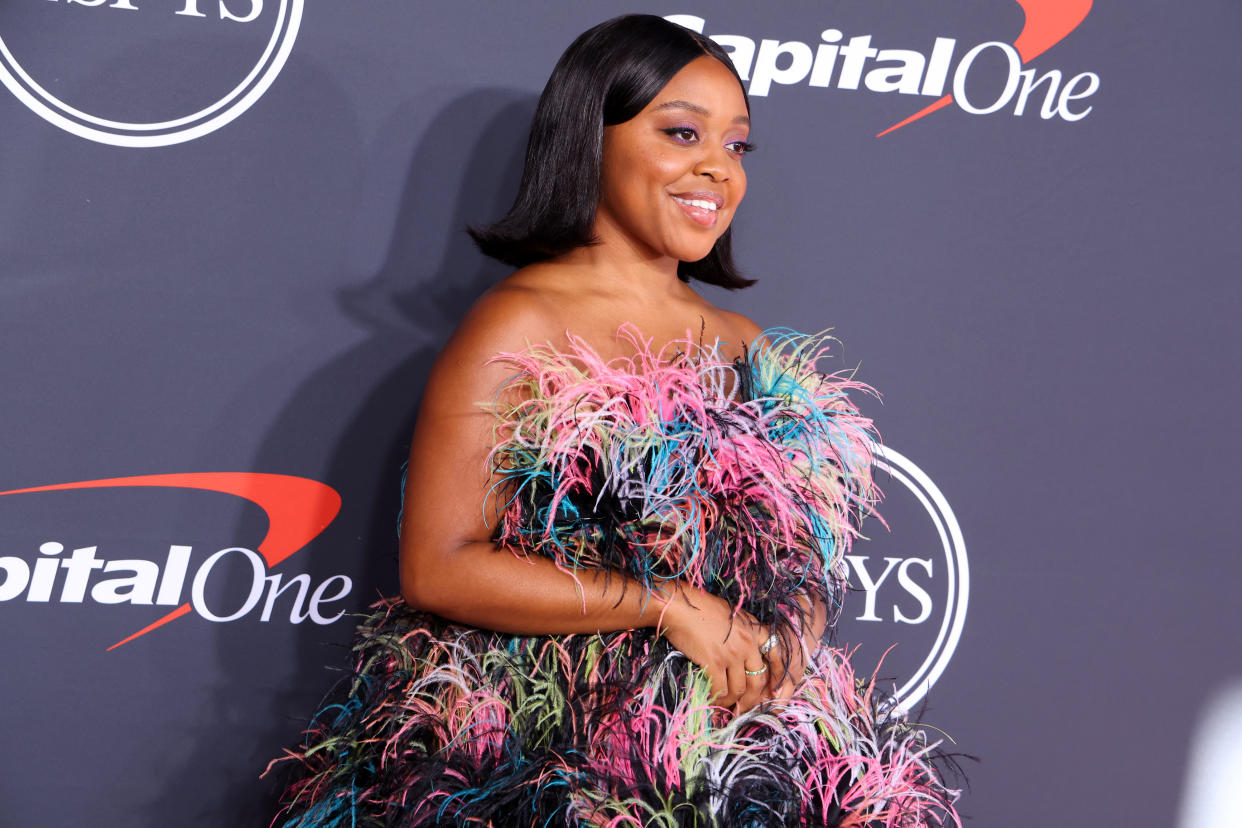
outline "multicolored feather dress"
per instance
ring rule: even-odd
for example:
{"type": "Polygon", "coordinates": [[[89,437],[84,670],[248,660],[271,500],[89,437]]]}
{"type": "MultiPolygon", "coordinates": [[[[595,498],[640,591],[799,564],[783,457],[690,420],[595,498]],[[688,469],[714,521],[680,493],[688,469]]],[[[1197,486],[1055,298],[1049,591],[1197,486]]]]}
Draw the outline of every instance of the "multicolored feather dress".
{"type": "MultiPolygon", "coordinates": [[[[355,668],[337,700],[315,716],[302,749],[289,755],[300,765],[278,821],[282,828],[411,828],[415,826],[922,826],[960,824],[923,731],[889,712],[876,685],[856,678],[843,651],[825,644],[814,653],[792,699],[736,714],[712,704],[707,676],[652,628],[583,635],[520,636],[470,628],[415,611],[396,600],[381,602],[359,627],[355,668]]],[[[539,345],[495,358],[514,369],[504,404],[491,402],[498,429],[489,464],[499,482],[491,492],[500,515],[493,540],[520,556],[545,555],[571,574],[598,568],[623,574],[650,593],[678,579],[719,596],[775,630],[802,631],[810,598],[830,608],[830,630],[845,590],[845,556],[874,500],[871,426],[846,395],[864,388],[845,375],[820,372],[830,338],[770,329],[756,346],[732,361],[688,336],[660,350],[629,324],[618,331],[635,355],[606,362],[586,342],[571,337],[568,350],[539,345]]]]}

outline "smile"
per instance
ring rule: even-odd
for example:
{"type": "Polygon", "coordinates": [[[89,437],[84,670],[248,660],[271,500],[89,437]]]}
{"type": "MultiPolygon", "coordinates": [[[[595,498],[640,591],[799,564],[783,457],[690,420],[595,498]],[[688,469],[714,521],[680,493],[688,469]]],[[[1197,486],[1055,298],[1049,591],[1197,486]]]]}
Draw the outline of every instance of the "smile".
{"type": "Polygon", "coordinates": [[[700,226],[707,228],[715,227],[718,217],[718,212],[723,206],[723,198],[709,193],[697,193],[684,196],[670,196],[678,205],[683,214],[700,226]]]}
{"type": "Polygon", "coordinates": [[[718,209],[718,205],[714,202],[700,199],[687,199],[673,196],[674,200],[682,204],[714,212],[718,209]]]}

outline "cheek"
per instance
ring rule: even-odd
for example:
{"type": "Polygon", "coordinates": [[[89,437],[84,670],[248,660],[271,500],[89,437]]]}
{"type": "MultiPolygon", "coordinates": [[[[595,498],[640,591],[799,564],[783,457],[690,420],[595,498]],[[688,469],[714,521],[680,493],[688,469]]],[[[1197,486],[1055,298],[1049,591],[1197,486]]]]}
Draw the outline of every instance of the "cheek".
{"type": "Polygon", "coordinates": [[[729,196],[731,205],[724,217],[728,220],[723,223],[720,229],[721,234],[729,227],[736,217],[747,190],[747,180],[744,171],[738,169],[730,178],[729,196]]]}
{"type": "Polygon", "coordinates": [[[670,183],[679,179],[682,174],[678,159],[675,154],[664,152],[656,149],[634,152],[629,159],[628,173],[634,180],[635,186],[645,188],[650,195],[656,194],[670,183]]]}
{"type": "Polygon", "coordinates": [[[683,155],[675,151],[667,151],[665,152],[652,152],[648,158],[648,164],[654,175],[658,177],[661,183],[668,183],[676,180],[685,174],[687,164],[683,155]]]}
{"type": "Polygon", "coordinates": [[[606,128],[602,151],[600,175],[600,198],[612,201],[628,199],[628,189],[632,186],[633,170],[637,160],[631,147],[624,140],[619,140],[613,131],[617,127],[606,128]]]}
{"type": "Polygon", "coordinates": [[[739,167],[737,174],[734,177],[734,185],[737,203],[739,203],[743,200],[747,190],[747,179],[745,170],[739,167]]]}
{"type": "Polygon", "coordinates": [[[683,177],[683,172],[676,157],[657,151],[635,151],[622,159],[617,172],[616,186],[626,193],[624,197],[631,206],[644,211],[643,215],[654,216],[650,211],[658,208],[661,203],[668,198],[668,187],[683,177]]]}

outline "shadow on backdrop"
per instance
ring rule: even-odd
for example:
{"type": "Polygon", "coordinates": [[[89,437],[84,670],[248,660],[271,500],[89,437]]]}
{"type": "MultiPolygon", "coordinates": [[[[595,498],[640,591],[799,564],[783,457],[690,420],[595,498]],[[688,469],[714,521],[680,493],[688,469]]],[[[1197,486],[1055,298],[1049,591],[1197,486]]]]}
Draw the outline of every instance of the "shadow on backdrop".
{"type": "MultiPolygon", "coordinates": [[[[379,595],[398,591],[396,530],[402,472],[425,380],[440,348],[474,299],[511,270],[478,254],[464,228],[498,219],[509,208],[518,186],[534,96],[510,90],[475,90],[453,101],[429,122],[411,101],[384,124],[372,146],[400,146],[421,129],[423,135],[413,153],[396,215],[377,215],[377,220],[392,221],[393,230],[384,262],[367,282],[340,291],[337,304],[366,337],[314,372],[287,402],[256,454],[253,471],[300,474],[328,483],[342,495],[341,512],[332,524],[298,556],[299,570],[309,572],[314,584],[335,573],[348,572],[354,580],[347,611],[361,611],[379,595]]],[[[164,815],[185,811],[187,798],[213,803],[194,816],[205,824],[269,824],[292,765],[278,768],[263,781],[253,778],[285,747],[294,747],[311,715],[347,667],[353,624],[349,616],[328,628],[308,622],[290,629],[295,653],[278,655],[294,664],[294,680],[287,688],[267,689],[270,705],[263,729],[252,734],[250,755],[236,756],[247,778],[218,789],[195,761],[168,780],[154,812],[164,815]]],[[[217,652],[219,672],[205,721],[227,721],[241,691],[253,685],[253,654],[222,645],[217,652]]]]}

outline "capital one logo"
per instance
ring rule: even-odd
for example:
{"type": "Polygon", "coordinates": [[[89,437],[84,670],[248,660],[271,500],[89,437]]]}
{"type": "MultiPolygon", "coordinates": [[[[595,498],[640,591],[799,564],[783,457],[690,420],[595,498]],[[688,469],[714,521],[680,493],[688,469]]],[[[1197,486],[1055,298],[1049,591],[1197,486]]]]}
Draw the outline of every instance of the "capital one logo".
{"type": "Polygon", "coordinates": [[[304,0],[4,0],[0,5],[0,81],[30,110],[52,124],[82,138],[122,147],[159,147],[196,139],[223,127],[247,111],[268,90],[287,61],[300,27],[304,0]],[[81,56],[74,40],[112,47],[91,70],[106,75],[138,70],[141,74],[151,116],[130,120],[111,111],[130,90],[89,77],[70,85],[65,78],[72,74],[64,64],[81,56]],[[238,65],[217,58],[205,77],[198,73],[190,85],[187,73],[210,55],[247,55],[238,65]],[[182,56],[188,64],[181,73],[172,65],[182,56]],[[172,79],[173,88],[160,88],[163,79],[172,79]],[[119,66],[132,59],[137,67],[119,66]]]}
{"type": "Polygon", "coordinates": [[[969,566],[961,528],[946,498],[929,476],[911,461],[890,447],[877,447],[875,467],[885,495],[882,510],[891,530],[876,529],[847,556],[852,590],[846,596],[838,633],[841,644],[854,649],[854,665],[860,674],[896,678],[891,705],[903,712],[917,704],[945,671],[954,654],[965,623],[969,593],[969,566]]]}
{"type": "Polygon", "coordinates": [[[202,473],[155,475],[84,481],[0,492],[0,497],[89,489],[148,488],[193,490],[233,495],[258,505],[266,515],[269,529],[255,550],[233,546],[214,551],[191,568],[195,549],[188,545],[170,544],[163,561],[114,556],[94,544],[69,550],[55,539],[39,543],[33,556],[0,554],[0,604],[22,600],[32,603],[162,606],[174,608],[107,648],[113,650],[191,613],[211,622],[224,623],[252,616],[268,622],[287,613],[290,623],[331,624],[345,613],[333,605],[345,598],[353,588],[350,577],[336,574],[315,585],[308,574],[267,573],[308,544],[333,521],[342,503],[336,490],[317,481],[285,475],[252,473],[202,473]],[[218,582],[241,574],[245,597],[225,607],[209,598],[218,582]]]}
{"type": "MultiPolygon", "coordinates": [[[[816,44],[799,40],[759,39],[733,34],[710,34],[711,39],[725,48],[752,96],[767,96],[775,85],[805,84],[814,87],[932,97],[934,102],[877,134],[878,138],[952,104],[970,115],[987,115],[1006,110],[1018,117],[1037,110],[1041,118],[1076,122],[1086,117],[1094,106],[1086,101],[1099,89],[1100,77],[1094,72],[1081,72],[1067,78],[1058,68],[1041,73],[1037,67],[1022,68],[1074,31],[1089,14],[1093,0],[1014,0],[1026,16],[1023,27],[1013,42],[990,41],[963,48],[955,38],[937,36],[929,49],[892,48],[887,44],[873,44],[874,35],[829,28],[822,31],[816,44]],[[994,74],[992,62],[1004,62],[1005,79],[1000,93],[968,92],[967,83],[973,76],[994,74]]],[[[704,35],[707,21],[695,15],[671,14],[665,18],[704,35]]]]}

